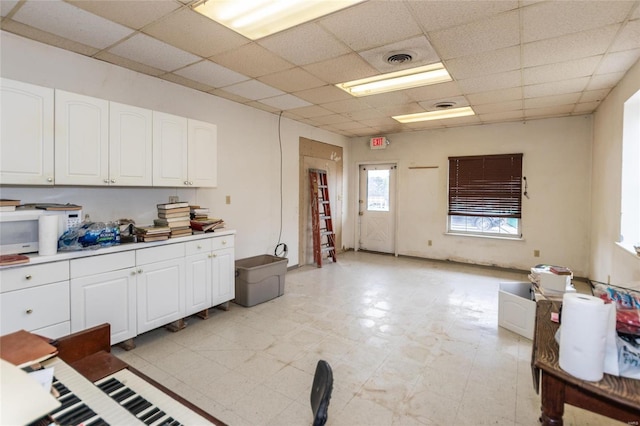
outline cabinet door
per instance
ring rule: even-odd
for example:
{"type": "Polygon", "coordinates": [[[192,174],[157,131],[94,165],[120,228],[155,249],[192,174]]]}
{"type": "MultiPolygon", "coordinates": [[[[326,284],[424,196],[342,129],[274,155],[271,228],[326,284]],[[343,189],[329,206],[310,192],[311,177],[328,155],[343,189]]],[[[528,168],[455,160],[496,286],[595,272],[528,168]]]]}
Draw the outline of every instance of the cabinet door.
{"type": "Polygon", "coordinates": [[[217,125],[196,120],[188,119],[188,178],[189,184],[198,187],[217,187],[217,125]]]}
{"type": "Polygon", "coordinates": [[[152,153],[152,111],[147,109],[117,103],[109,102],[109,184],[120,186],[152,186],[152,166],[153,162],[152,153]]]}
{"type": "Polygon", "coordinates": [[[184,258],[139,266],[137,280],[137,330],[138,334],[148,331],[185,317],[185,273],[184,268],[185,262],[184,258]]]}
{"type": "Polygon", "coordinates": [[[186,257],[186,307],[185,316],[196,313],[211,307],[211,296],[212,290],[211,281],[211,252],[186,257]]]}
{"type": "Polygon", "coordinates": [[[189,184],[187,171],[188,165],[188,143],[187,120],[186,118],[154,111],[153,114],[153,186],[184,186],[189,184]]]}
{"type": "Polygon", "coordinates": [[[108,137],[109,129],[108,118],[109,114],[108,101],[82,95],[56,90],[55,95],[55,184],[84,185],[104,185],[109,183],[108,168],[108,137]]]}
{"type": "Polygon", "coordinates": [[[0,137],[0,181],[5,184],[53,185],[54,181],[54,90],[21,82],[5,79],[0,79],[0,137]]]}
{"type": "Polygon", "coordinates": [[[136,336],[136,273],[133,267],[128,269],[120,270],[71,280],[71,332],[77,332],[104,323],[109,323],[111,327],[111,345],[115,344],[136,336]]]}
{"type": "Polygon", "coordinates": [[[213,251],[212,254],[212,306],[220,304],[235,298],[235,269],[234,248],[226,248],[213,251]]]}

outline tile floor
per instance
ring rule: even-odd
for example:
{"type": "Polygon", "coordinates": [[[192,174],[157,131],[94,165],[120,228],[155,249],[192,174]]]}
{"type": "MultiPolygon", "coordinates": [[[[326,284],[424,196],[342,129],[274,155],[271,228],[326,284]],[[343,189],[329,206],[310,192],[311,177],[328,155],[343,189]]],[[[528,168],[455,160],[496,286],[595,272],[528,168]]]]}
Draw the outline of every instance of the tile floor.
{"type": "MultiPolygon", "coordinates": [[[[340,254],[338,264],[329,264],[320,269],[309,266],[287,272],[285,295],[248,309],[231,303],[230,311],[212,310],[209,320],[190,317],[187,328],[175,333],[161,328],[135,338],[136,348],[128,353],[114,346],[114,354],[230,425],[310,425],[312,421],[309,394],[317,359],[326,359],[334,370],[334,390],[329,409],[328,425],[475,425],[480,424],[538,426],[539,400],[533,389],[530,365],[531,341],[497,326],[498,286],[500,281],[526,281],[525,274],[464,265],[359,252],[340,254]]],[[[606,425],[622,424],[567,406],[564,425],[606,425]]]]}

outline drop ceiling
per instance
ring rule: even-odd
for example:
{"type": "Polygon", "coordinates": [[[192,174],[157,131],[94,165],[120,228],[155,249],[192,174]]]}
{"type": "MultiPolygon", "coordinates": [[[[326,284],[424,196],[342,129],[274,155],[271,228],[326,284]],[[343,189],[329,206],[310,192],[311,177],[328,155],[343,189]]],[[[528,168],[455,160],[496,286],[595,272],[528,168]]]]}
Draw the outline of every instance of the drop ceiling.
{"type": "Polygon", "coordinates": [[[367,136],[439,128],[585,114],[592,113],[640,56],[640,1],[470,1],[370,0],[279,33],[252,41],[193,11],[193,0],[48,0],[0,0],[0,29],[276,114],[346,136],[367,136]],[[333,86],[339,83],[442,61],[454,81],[428,86],[357,98],[333,86]],[[440,102],[452,102],[457,107],[472,106],[475,116],[400,125],[391,116],[435,110],[440,102]],[[410,54],[412,61],[386,61],[392,54],[410,54]]]}

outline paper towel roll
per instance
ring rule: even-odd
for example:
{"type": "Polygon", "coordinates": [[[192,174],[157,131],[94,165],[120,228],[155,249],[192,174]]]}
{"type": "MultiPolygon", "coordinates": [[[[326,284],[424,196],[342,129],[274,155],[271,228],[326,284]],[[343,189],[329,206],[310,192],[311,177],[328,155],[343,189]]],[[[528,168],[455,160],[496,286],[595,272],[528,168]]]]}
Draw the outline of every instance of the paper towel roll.
{"type": "Polygon", "coordinates": [[[563,298],[561,334],[560,338],[559,361],[560,367],[568,373],[580,379],[590,381],[599,381],[603,378],[607,329],[610,304],[606,305],[602,299],[590,295],[574,293],[566,293],[563,298]]]}
{"type": "Polygon", "coordinates": [[[59,217],[56,215],[43,215],[39,217],[39,238],[38,243],[39,251],[39,255],[44,256],[56,254],[58,245],[58,227],[59,217]]]}

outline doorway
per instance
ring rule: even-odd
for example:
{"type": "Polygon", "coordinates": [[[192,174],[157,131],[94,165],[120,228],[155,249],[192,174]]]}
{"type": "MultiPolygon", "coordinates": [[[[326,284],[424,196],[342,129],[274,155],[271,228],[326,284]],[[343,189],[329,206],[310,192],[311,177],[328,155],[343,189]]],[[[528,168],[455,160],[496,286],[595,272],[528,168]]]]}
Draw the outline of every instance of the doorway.
{"type": "Polygon", "coordinates": [[[396,254],[396,212],[396,164],[363,164],[359,168],[358,235],[358,248],[362,250],[396,254]]]}

